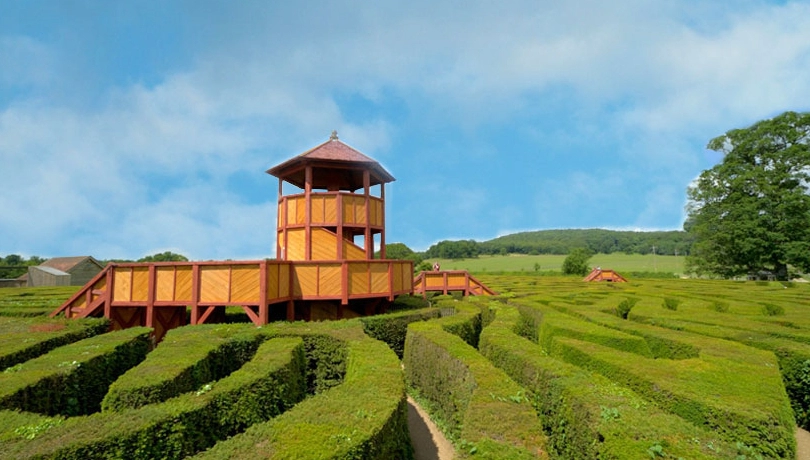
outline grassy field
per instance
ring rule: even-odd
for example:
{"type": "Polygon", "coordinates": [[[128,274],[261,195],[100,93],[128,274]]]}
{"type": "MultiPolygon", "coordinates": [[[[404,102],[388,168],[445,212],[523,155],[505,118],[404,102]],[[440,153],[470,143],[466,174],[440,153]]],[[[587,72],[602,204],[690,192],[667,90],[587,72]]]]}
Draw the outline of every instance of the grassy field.
{"type": "MultiPolygon", "coordinates": [[[[462,259],[458,260],[438,259],[443,270],[467,270],[473,273],[496,272],[511,272],[560,271],[566,255],[508,255],[506,256],[482,256],[476,259],[462,259]]],[[[598,254],[592,257],[589,262],[591,266],[615,270],[619,272],[654,272],[673,273],[679,275],[684,273],[684,256],[675,256],[647,255],[616,253],[612,254],[598,254]]],[[[434,263],[434,258],[428,261],[434,263]]]]}

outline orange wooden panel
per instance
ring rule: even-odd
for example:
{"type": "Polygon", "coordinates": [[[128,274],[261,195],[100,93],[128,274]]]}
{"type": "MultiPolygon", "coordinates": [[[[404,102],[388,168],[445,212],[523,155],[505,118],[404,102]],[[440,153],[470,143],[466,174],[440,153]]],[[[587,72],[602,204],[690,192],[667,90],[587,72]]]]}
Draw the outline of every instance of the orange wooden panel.
{"type": "Polygon", "coordinates": [[[318,228],[312,228],[312,260],[333,260],[337,259],[337,236],[333,233],[327,230],[318,228]]]}
{"type": "Polygon", "coordinates": [[[465,284],[465,275],[463,274],[448,274],[448,285],[451,286],[464,286],[465,284]]]}
{"type": "Polygon", "coordinates": [[[355,222],[359,224],[366,224],[366,214],[365,197],[354,197],[355,211],[355,222]]]}
{"type": "Polygon", "coordinates": [[[133,267],[132,282],[132,301],[136,301],[143,302],[147,301],[149,284],[149,271],[148,267],[133,267]]]}
{"type": "Polygon", "coordinates": [[[352,263],[348,265],[349,277],[349,294],[366,294],[370,292],[368,266],[370,264],[364,263],[352,263]]]}
{"type": "Polygon", "coordinates": [[[318,295],[318,286],[317,273],[318,267],[315,265],[299,266],[294,266],[294,295],[301,296],[314,296],[318,295]]]}
{"type": "Polygon", "coordinates": [[[228,302],[229,286],[229,277],[230,266],[202,266],[200,269],[200,302],[215,302],[224,304],[228,302]]]}
{"type": "Polygon", "coordinates": [[[295,223],[300,224],[304,224],[306,215],[306,203],[303,197],[299,197],[295,199],[295,205],[296,209],[295,214],[295,223]]]}
{"type": "Polygon", "coordinates": [[[131,286],[132,281],[131,268],[113,268],[114,286],[113,299],[114,301],[125,302],[131,300],[131,286]]]}
{"type": "Polygon", "coordinates": [[[290,229],[287,233],[287,245],[286,252],[288,260],[305,260],[305,229],[290,229]]]}
{"type": "Polygon", "coordinates": [[[277,227],[281,227],[285,225],[284,218],[284,209],[286,208],[287,202],[288,201],[284,200],[278,205],[277,220],[277,227]]]}
{"type": "Polygon", "coordinates": [[[279,289],[278,294],[280,298],[287,297],[291,295],[290,290],[290,279],[292,270],[290,265],[286,264],[284,265],[279,265],[279,289]]]}
{"type": "Polygon", "coordinates": [[[342,292],[341,279],[341,264],[320,264],[319,277],[319,294],[322,296],[332,296],[336,297],[340,296],[342,292]]]}
{"type": "Polygon", "coordinates": [[[267,296],[268,302],[272,303],[273,300],[282,297],[279,293],[279,275],[280,265],[276,264],[268,263],[267,270],[267,278],[266,282],[267,290],[267,296]]]}
{"type": "Polygon", "coordinates": [[[324,203],[325,208],[324,211],[324,222],[326,223],[337,224],[337,198],[335,195],[325,196],[324,203]]]}
{"type": "Polygon", "coordinates": [[[380,201],[374,198],[370,198],[370,225],[377,226],[381,225],[380,201]]]}
{"type": "Polygon", "coordinates": [[[175,289],[174,301],[181,301],[192,302],[192,266],[180,266],[176,268],[175,289]]]}
{"type": "Polygon", "coordinates": [[[260,269],[258,264],[254,265],[237,265],[232,267],[230,300],[234,303],[240,302],[249,303],[259,303],[260,299],[260,269]]]}
{"type": "Polygon", "coordinates": [[[401,272],[400,273],[400,283],[398,287],[395,288],[398,290],[411,290],[413,283],[413,272],[412,265],[408,263],[399,264],[401,272]]]}
{"type": "Polygon", "coordinates": [[[371,293],[387,294],[389,291],[389,287],[388,264],[377,263],[375,264],[370,264],[371,278],[371,293]]]}
{"type": "Polygon", "coordinates": [[[426,287],[442,287],[444,284],[443,276],[440,274],[430,274],[426,273],[426,287]]]}
{"type": "Polygon", "coordinates": [[[350,241],[344,240],[343,244],[344,246],[343,251],[345,259],[352,260],[366,260],[366,255],[364,250],[350,241]]]}
{"type": "Polygon", "coordinates": [[[175,280],[175,267],[169,266],[163,266],[159,267],[156,267],[156,301],[174,301],[174,292],[176,283],[175,280]]]}
{"type": "Polygon", "coordinates": [[[311,199],[312,209],[311,213],[312,219],[312,223],[317,223],[321,224],[325,222],[324,215],[324,197],[320,196],[312,196],[311,199]]]}
{"type": "Polygon", "coordinates": [[[342,198],[343,214],[342,219],[344,224],[351,224],[355,223],[354,215],[355,217],[354,202],[353,197],[344,195],[342,198]]]}

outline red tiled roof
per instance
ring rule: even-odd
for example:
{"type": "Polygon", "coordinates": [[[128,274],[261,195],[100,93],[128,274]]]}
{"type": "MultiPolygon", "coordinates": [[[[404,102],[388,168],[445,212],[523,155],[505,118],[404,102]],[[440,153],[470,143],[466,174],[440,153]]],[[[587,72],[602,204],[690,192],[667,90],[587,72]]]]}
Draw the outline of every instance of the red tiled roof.
{"type": "MultiPolygon", "coordinates": [[[[302,170],[304,165],[314,163],[319,164],[324,168],[334,165],[340,168],[360,171],[368,169],[371,173],[371,185],[391,182],[395,180],[378,162],[339,140],[334,131],[329,140],[303,153],[269,169],[266,172],[303,188],[303,174],[302,170]]],[[[358,182],[358,177],[345,178],[350,187],[358,188],[362,187],[362,181],[358,182]]]]}

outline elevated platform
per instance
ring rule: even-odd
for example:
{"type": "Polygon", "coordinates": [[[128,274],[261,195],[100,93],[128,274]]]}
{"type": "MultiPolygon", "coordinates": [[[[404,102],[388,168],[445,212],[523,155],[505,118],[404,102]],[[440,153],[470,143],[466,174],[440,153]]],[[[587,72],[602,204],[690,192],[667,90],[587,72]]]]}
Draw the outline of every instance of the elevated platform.
{"type": "Polygon", "coordinates": [[[154,327],[156,336],[161,339],[166,330],[186,324],[201,324],[215,321],[224,316],[224,306],[240,306],[255,325],[263,325],[273,320],[322,319],[339,319],[352,314],[352,308],[363,309],[359,314],[373,314],[382,301],[393,301],[396,295],[412,293],[413,262],[394,260],[292,261],[263,260],[253,261],[181,262],[111,264],[49,316],[53,317],[63,314],[69,318],[103,316],[111,319],[114,330],[140,325],[154,327]]]}
{"type": "Polygon", "coordinates": [[[470,295],[497,295],[497,293],[482,283],[471,275],[465,270],[456,270],[454,271],[424,271],[419,273],[413,280],[413,290],[414,294],[420,294],[424,296],[429,292],[440,292],[444,294],[461,291],[465,296],[470,295]]]}

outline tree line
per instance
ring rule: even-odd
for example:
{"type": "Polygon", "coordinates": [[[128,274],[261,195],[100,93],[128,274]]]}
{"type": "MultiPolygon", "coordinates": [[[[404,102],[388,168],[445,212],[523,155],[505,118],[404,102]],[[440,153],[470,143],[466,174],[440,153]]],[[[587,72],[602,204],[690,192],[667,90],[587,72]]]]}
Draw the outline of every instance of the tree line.
{"type": "Polygon", "coordinates": [[[435,244],[422,254],[424,258],[460,259],[488,255],[525,254],[530,255],[551,254],[566,255],[576,248],[584,248],[593,253],[609,254],[614,253],[676,255],[689,255],[694,240],[693,236],[684,231],[654,231],[646,232],[620,231],[601,229],[565,229],[563,230],[543,230],[517,233],[482,242],[471,240],[452,241],[446,240],[435,244]]]}
{"type": "MultiPolygon", "coordinates": [[[[10,254],[0,258],[0,279],[12,279],[17,278],[28,272],[28,267],[42,264],[48,259],[38,256],[33,256],[26,258],[17,254],[10,254]]],[[[157,262],[180,261],[188,261],[188,258],[183,255],[167,251],[165,252],[148,255],[137,260],[123,259],[110,259],[106,260],[98,259],[102,266],[106,266],[109,262],[157,262]]]]}

